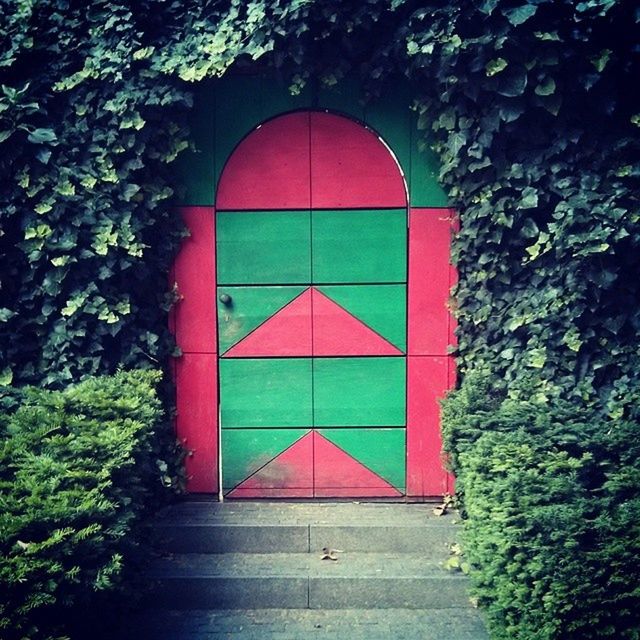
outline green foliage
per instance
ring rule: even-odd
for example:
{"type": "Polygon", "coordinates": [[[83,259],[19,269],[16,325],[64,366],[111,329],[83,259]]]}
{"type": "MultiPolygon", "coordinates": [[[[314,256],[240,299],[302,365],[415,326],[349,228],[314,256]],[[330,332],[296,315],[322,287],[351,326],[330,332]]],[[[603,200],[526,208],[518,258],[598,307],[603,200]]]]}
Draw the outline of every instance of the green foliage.
{"type": "Polygon", "coordinates": [[[171,210],[172,194],[170,163],[187,144],[182,118],[192,102],[189,94],[151,66],[138,52],[143,43],[138,20],[153,32],[160,17],[142,2],[133,14],[124,3],[26,2],[3,0],[0,4],[0,168],[3,186],[0,198],[1,307],[0,312],[0,385],[34,383],[54,387],[96,372],[114,372],[118,365],[157,366],[171,351],[165,314],[171,300],[166,294],[167,274],[181,227],[171,210]]]}
{"type": "Polygon", "coordinates": [[[161,359],[170,352],[163,315],[165,274],[179,234],[169,208],[174,187],[169,164],[187,145],[183,120],[192,98],[182,82],[222,75],[231,64],[257,58],[288,76],[295,88],[308,81],[331,85],[348,73],[357,73],[372,93],[384,90],[384,79],[404,72],[414,83],[419,126],[425,129],[442,159],[441,179],[461,214],[462,226],[454,251],[461,278],[455,299],[460,327],[459,365],[462,373],[473,363],[488,363],[502,382],[509,385],[523,366],[538,370],[541,386],[571,387],[575,379],[588,381],[604,399],[624,391],[624,377],[638,368],[635,340],[638,326],[638,239],[638,103],[629,88],[639,73],[638,12],[631,0],[549,1],[515,4],[501,0],[457,4],[370,0],[362,3],[262,0],[205,5],[147,0],[139,3],[99,2],[87,7],[50,1],[33,4],[5,1],[1,29],[5,41],[0,66],[1,169],[12,178],[2,192],[2,249],[8,258],[3,269],[2,381],[55,383],[83,374],[161,359]]]}
{"type": "Polygon", "coordinates": [[[294,91],[306,82],[333,85],[347,74],[357,74],[372,93],[388,90],[384,79],[404,73],[414,82],[418,122],[442,158],[441,179],[461,216],[462,226],[454,251],[460,274],[456,305],[460,325],[459,366],[463,375],[471,363],[489,363],[498,380],[510,385],[523,365],[538,371],[541,387],[559,386],[569,390],[576,379],[588,381],[604,400],[624,392],[625,377],[639,368],[635,342],[638,325],[638,203],[639,181],[637,121],[640,108],[631,89],[639,71],[638,13],[632,0],[506,2],[493,0],[459,3],[369,0],[357,3],[310,0],[231,0],[227,3],[97,2],[89,4],[4,0],[0,28],[3,44],[0,62],[0,168],[7,177],[0,208],[3,294],[0,379],[4,384],[36,381],[54,385],[79,375],[161,360],[172,350],[165,329],[165,276],[179,233],[170,209],[175,180],[169,165],[188,144],[183,120],[192,100],[185,83],[222,75],[230,66],[257,60],[289,78],[294,91]]]}
{"type": "Polygon", "coordinates": [[[151,371],[133,371],[108,377],[90,378],[63,391],[44,391],[33,388],[23,390],[14,410],[6,413],[0,423],[0,637],[5,638],[44,638],[66,631],[82,617],[82,608],[90,606],[95,615],[97,594],[110,592],[123,585],[123,563],[131,564],[138,555],[139,526],[142,515],[159,502],[166,486],[173,482],[161,442],[164,413],[155,390],[161,374],[151,371]]]}
{"type": "Polygon", "coordinates": [[[608,410],[620,410],[621,391],[639,365],[637,347],[640,306],[638,248],[640,228],[638,201],[640,144],[630,119],[638,103],[629,88],[640,69],[638,14],[632,2],[540,2],[519,4],[496,1],[479,3],[451,17],[450,7],[443,7],[418,23],[411,39],[420,47],[412,57],[422,68],[424,99],[417,107],[427,115],[442,163],[441,177],[461,214],[461,227],[454,250],[461,280],[455,295],[459,326],[459,367],[463,375],[471,367],[489,367],[495,384],[517,394],[518,379],[528,370],[537,377],[534,393],[551,394],[558,389],[574,394],[577,383],[586,395],[598,394],[608,410]]]}
{"type": "Polygon", "coordinates": [[[532,640],[607,638],[640,638],[640,630],[640,501],[640,387],[631,396],[636,410],[624,418],[610,419],[597,409],[555,398],[546,402],[507,399],[503,394],[487,393],[492,383],[488,377],[468,376],[461,390],[445,403],[445,435],[457,453],[454,462],[466,512],[463,543],[476,595],[486,612],[493,638],[532,640]]]}

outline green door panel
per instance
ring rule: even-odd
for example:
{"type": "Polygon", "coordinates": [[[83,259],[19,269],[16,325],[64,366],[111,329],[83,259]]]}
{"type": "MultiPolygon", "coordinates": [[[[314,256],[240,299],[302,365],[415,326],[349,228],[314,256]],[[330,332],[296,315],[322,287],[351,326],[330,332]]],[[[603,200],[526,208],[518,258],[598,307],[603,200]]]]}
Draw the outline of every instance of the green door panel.
{"type": "Polygon", "coordinates": [[[214,107],[215,111],[215,155],[216,185],[226,163],[237,144],[254,128],[263,121],[261,82],[260,76],[225,75],[225,77],[217,80],[215,85],[216,91],[214,107]],[[247,96],[253,98],[248,101],[247,96]]]}
{"type": "Polygon", "coordinates": [[[267,358],[253,359],[219,359],[221,408],[221,425],[223,429],[250,427],[286,427],[293,426],[312,427],[312,375],[310,358],[267,358]]]}
{"type": "Polygon", "coordinates": [[[327,283],[406,282],[406,246],[407,216],[405,208],[384,210],[319,210],[311,212],[313,233],[312,244],[313,268],[312,266],[313,283],[327,283]]]}
{"type": "Polygon", "coordinates": [[[412,100],[412,94],[410,88],[402,78],[395,77],[387,79],[386,90],[382,91],[380,96],[368,102],[365,108],[364,119],[365,123],[378,133],[384,141],[391,149],[402,168],[406,181],[410,174],[411,142],[411,123],[412,111],[410,107],[412,100]]]}
{"type": "Polygon", "coordinates": [[[221,355],[305,290],[306,286],[291,286],[229,287],[222,286],[217,289],[219,349],[221,355]],[[221,302],[220,297],[225,294],[232,299],[226,304],[221,302]]]}
{"type": "Polygon", "coordinates": [[[217,227],[217,270],[218,284],[306,284],[310,282],[311,275],[310,244],[310,211],[270,211],[268,212],[220,212],[216,213],[217,227]]]}
{"type": "Polygon", "coordinates": [[[195,144],[195,149],[187,149],[178,155],[174,165],[177,176],[179,202],[183,205],[213,205],[215,197],[216,174],[215,169],[215,157],[216,147],[214,129],[215,83],[210,80],[205,80],[193,86],[194,104],[189,117],[189,121],[192,138],[195,144]]]}
{"type": "Polygon", "coordinates": [[[345,428],[341,429],[318,429],[319,433],[335,444],[362,464],[397,488],[403,490],[405,486],[406,455],[405,451],[406,435],[404,428],[345,428]]]}
{"type": "Polygon", "coordinates": [[[222,449],[223,489],[228,490],[233,488],[293,444],[307,433],[309,429],[231,429],[222,431],[222,449]]]}
{"type": "Polygon", "coordinates": [[[401,350],[406,353],[406,285],[331,285],[315,287],[323,293],[401,350]]]}
{"type": "Polygon", "coordinates": [[[388,426],[404,426],[406,422],[405,414],[406,400],[406,363],[404,357],[358,357],[354,358],[318,358],[313,360],[314,414],[314,426],[388,426]]]}
{"type": "Polygon", "coordinates": [[[440,161],[426,139],[425,132],[417,128],[417,115],[414,115],[411,130],[411,169],[409,181],[410,185],[410,201],[413,207],[431,207],[436,208],[449,206],[447,195],[438,180],[440,168],[440,161]]]}
{"type": "Polygon", "coordinates": [[[364,103],[362,87],[356,76],[348,76],[341,79],[340,82],[332,86],[325,86],[321,84],[317,92],[317,103],[318,107],[347,115],[347,117],[354,118],[359,121],[364,121],[364,103]]]}

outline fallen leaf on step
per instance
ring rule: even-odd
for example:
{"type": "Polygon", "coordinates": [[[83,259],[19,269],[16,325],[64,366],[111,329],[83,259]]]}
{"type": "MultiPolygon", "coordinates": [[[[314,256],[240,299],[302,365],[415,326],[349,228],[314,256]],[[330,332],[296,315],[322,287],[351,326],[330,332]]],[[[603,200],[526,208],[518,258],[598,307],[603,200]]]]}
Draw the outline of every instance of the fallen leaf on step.
{"type": "Polygon", "coordinates": [[[322,550],[322,556],[319,558],[322,560],[328,560],[337,561],[338,559],[336,554],[344,552],[342,550],[332,549],[325,546],[322,550]]]}
{"type": "Polygon", "coordinates": [[[446,494],[443,497],[443,501],[441,505],[439,505],[433,509],[433,514],[436,516],[441,516],[445,514],[449,508],[453,506],[453,499],[450,495],[446,494]]]}

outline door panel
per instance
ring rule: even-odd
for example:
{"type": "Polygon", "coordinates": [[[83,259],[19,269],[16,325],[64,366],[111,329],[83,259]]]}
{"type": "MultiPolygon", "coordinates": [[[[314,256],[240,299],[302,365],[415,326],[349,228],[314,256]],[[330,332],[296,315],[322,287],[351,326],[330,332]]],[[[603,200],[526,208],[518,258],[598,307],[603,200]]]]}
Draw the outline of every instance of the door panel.
{"type": "MultiPolygon", "coordinates": [[[[406,285],[324,285],[315,288],[325,295],[401,351],[406,353],[406,285]]],[[[355,349],[353,355],[366,355],[363,353],[359,354],[355,349]]]]}
{"type": "Polygon", "coordinates": [[[217,212],[217,254],[218,284],[308,284],[311,278],[310,255],[310,211],[233,212],[217,212]]]}
{"type": "MultiPolygon", "coordinates": [[[[406,434],[404,428],[335,428],[331,429],[318,429],[319,433],[367,468],[404,493],[406,461],[406,434]]],[[[351,484],[353,488],[358,484],[351,484]]]]}
{"type": "Polygon", "coordinates": [[[407,201],[405,185],[395,160],[375,133],[362,126],[356,126],[346,118],[330,113],[312,112],[310,134],[311,160],[311,206],[316,208],[357,207],[404,207],[407,201]]]}
{"type": "Polygon", "coordinates": [[[311,358],[246,359],[219,359],[221,396],[221,423],[223,429],[262,427],[312,427],[312,394],[311,358]]]}
{"type": "Polygon", "coordinates": [[[353,358],[318,358],[313,360],[314,426],[404,426],[406,422],[406,363],[403,357],[357,357],[353,358]]]}
{"type": "MultiPolygon", "coordinates": [[[[313,432],[308,432],[287,448],[240,483],[227,496],[232,497],[263,497],[267,498],[275,496],[285,497],[313,497],[313,432]]],[[[252,430],[252,433],[260,433],[261,431],[252,430]]]]}
{"type": "Polygon", "coordinates": [[[402,495],[400,491],[328,439],[325,433],[331,430],[313,432],[314,442],[314,497],[398,497],[402,495]]]}
{"type": "MultiPolygon", "coordinates": [[[[405,185],[393,158],[373,133],[335,115],[306,113],[309,145],[308,206],[274,202],[270,211],[269,185],[259,184],[264,210],[250,209],[244,194],[227,193],[220,199],[241,202],[232,212],[229,206],[218,207],[216,232],[218,317],[223,486],[229,498],[312,497],[402,497],[406,484],[407,214],[405,185]],[[376,146],[377,152],[361,154],[368,145],[376,146]],[[351,135],[334,135],[342,127],[351,135]]],[[[255,177],[239,162],[231,166],[251,192],[253,181],[263,180],[259,146],[242,143],[237,153],[249,153],[255,177]]],[[[289,193],[274,184],[274,193],[289,193]]],[[[303,185],[296,183],[296,192],[304,192],[303,185]]]]}
{"type": "Polygon", "coordinates": [[[406,282],[406,247],[407,213],[405,209],[392,209],[388,210],[344,210],[312,211],[312,250],[313,262],[312,271],[314,283],[359,283],[406,282]]]}
{"type": "Polygon", "coordinates": [[[285,451],[292,447],[308,433],[307,429],[223,429],[222,432],[223,488],[226,492],[243,483],[253,474],[266,467],[275,459],[285,451]]]}
{"type": "MultiPolygon", "coordinates": [[[[240,341],[296,298],[305,290],[305,286],[269,286],[253,287],[218,287],[217,298],[220,354],[224,355],[227,350],[240,341]],[[229,300],[224,303],[219,299],[227,295],[229,300]]],[[[306,319],[310,343],[311,326],[310,304],[306,319]]]]}

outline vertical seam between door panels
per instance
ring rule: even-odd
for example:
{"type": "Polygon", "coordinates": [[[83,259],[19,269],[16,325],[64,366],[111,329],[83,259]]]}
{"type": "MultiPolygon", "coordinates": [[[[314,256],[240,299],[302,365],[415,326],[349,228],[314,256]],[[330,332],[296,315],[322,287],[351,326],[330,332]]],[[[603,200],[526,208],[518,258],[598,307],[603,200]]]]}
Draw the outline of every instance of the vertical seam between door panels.
{"type": "Polygon", "coordinates": [[[219,166],[217,131],[219,116],[217,109],[219,105],[219,92],[216,88],[213,92],[213,104],[212,121],[214,149],[213,154],[213,222],[214,279],[215,283],[214,292],[214,304],[216,343],[216,352],[215,356],[217,403],[216,409],[217,417],[216,433],[218,448],[218,471],[217,475],[218,489],[218,501],[222,502],[224,498],[223,481],[222,436],[222,410],[220,356],[220,338],[217,303],[218,269],[218,261],[217,242],[218,236],[216,199],[220,177],[222,172],[219,166]]]}
{"type": "MultiPolygon", "coordinates": [[[[313,192],[312,183],[312,142],[311,123],[312,111],[307,111],[309,154],[309,224],[310,234],[309,238],[310,260],[311,318],[310,316],[311,330],[311,356],[310,360],[311,376],[311,418],[312,440],[312,458],[311,462],[312,468],[312,497],[315,498],[315,437],[314,433],[315,425],[315,406],[314,341],[314,310],[313,303],[314,299],[313,290],[314,275],[313,270],[313,205],[312,196],[313,192]]],[[[309,602],[309,581],[308,583],[307,605],[309,602]]]]}

